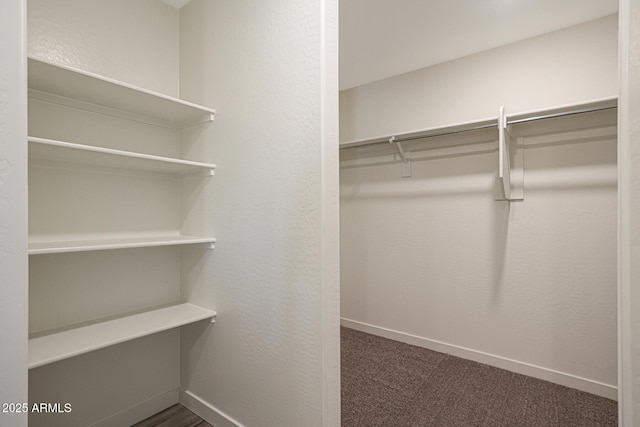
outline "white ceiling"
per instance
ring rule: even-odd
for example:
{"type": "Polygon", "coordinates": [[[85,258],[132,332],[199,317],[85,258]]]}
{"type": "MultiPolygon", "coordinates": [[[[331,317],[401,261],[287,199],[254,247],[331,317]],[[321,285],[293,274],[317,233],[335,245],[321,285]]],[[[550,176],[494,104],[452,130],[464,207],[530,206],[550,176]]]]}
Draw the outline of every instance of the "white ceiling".
{"type": "Polygon", "coordinates": [[[191,0],[162,0],[163,2],[168,4],[178,9],[179,9],[188,3],[191,0]]]}
{"type": "Polygon", "coordinates": [[[340,0],[340,89],[342,90],[443,62],[539,35],[615,13],[618,9],[618,0],[340,0]]]}

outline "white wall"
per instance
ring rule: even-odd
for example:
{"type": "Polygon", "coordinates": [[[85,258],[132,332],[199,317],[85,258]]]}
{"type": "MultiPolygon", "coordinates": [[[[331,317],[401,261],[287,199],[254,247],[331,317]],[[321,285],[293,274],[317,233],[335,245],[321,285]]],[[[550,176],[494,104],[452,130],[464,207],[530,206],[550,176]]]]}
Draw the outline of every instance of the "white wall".
{"type": "MultiPolygon", "coordinates": [[[[414,154],[411,178],[402,179],[399,165],[381,156],[375,165],[352,167],[359,161],[343,159],[341,171],[342,315],[345,324],[616,398],[616,121],[596,130],[524,137],[525,202],[495,202],[496,144],[481,139],[466,147],[433,149],[414,154]]],[[[617,96],[616,16],[357,88],[341,94],[341,140],[350,140],[497,116],[497,107],[504,104],[511,113],[617,96]]]]}
{"type": "Polygon", "coordinates": [[[617,94],[617,35],[616,16],[609,16],[602,19],[543,36],[488,51],[341,92],[340,101],[340,141],[347,141],[445,125],[496,116],[500,105],[504,105],[509,113],[520,112],[611,96],[617,94]]]}
{"type": "MultiPolygon", "coordinates": [[[[26,33],[26,6],[24,0],[0,3],[0,56],[4,64],[0,68],[0,272],[0,341],[2,345],[0,356],[0,403],[21,403],[27,401],[27,279],[27,206],[26,187],[27,165],[26,135],[27,131],[26,110],[26,67],[24,38],[26,33]]],[[[27,425],[27,413],[14,413],[0,412],[0,425],[10,427],[27,425]]]]}
{"type": "Polygon", "coordinates": [[[638,293],[640,282],[640,267],[638,263],[640,243],[640,169],[638,161],[640,157],[640,95],[640,34],[638,30],[640,26],[640,0],[622,0],[620,4],[620,90],[619,115],[619,204],[620,208],[619,221],[619,278],[620,298],[619,302],[620,318],[619,330],[620,336],[620,369],[619,373],[620,389],[620,426],[631,426],[640,424],[640,327],[638,321],[640,310],[640,297],[638,293]]]}
{"type": "Polygon", "coordinates": [[[177,60],[178,52],[178,15],[177,10],[157,0],[137,0],[133,2],[125,0],[101,1],[66,0],[55,2],[43,0],[29,0],[28,5],[28,55],[45,59],[174,96],[178,95],[179,64],[177,60]]]}
{"type": "Polygon", "coordinates": [[[183,97],[214,106],[217,112],[205,145],[194,144],[193,150],[204,150],[217,165],[213,195],[200,208],[212,222],[218,243],[211,259],[187,270],[201,270],[203,280],[188,291],[193,300],[215,307],[219,317],[209,334],[197,326],[184,329],[182,339],[182,385],[186,392],[182,398],[191,408],[224,426],[235,422],[250,426],[339,426],[338,298],[337,157],[337,20],[337,1],[272,1],[194,0],[181,10],[181,90],[183,97]]]}
{"type": "MultiPolygon", "coordinates": [[[[177,95],[179,87],[178,74],[178,11],[157,0],[136,1],[112,0],[87,2],[74,0],[52,2],[30,0],[28,10],[28,55],[78,68],[168,94],[177,95]]],[[[110,425],[128,425],[178,401],[180,342],[179,330],[172,330],[31,370],[29,374],[29,398],[31,402],[70,402],[73,410],[67,414],[30,414],[29,426],[89,425],[109,419],[110,425]]],[[[180,248],[149,248],[139,249],[36,256],[30,260],[29,325],[30,333],[180,301],[180,248]]],[[[163,230],[177,233],[180,229],[180,184],[152,174],[119,174],[107,168],[58,165],[32,160],[29,169],[29,231],[32,238],[96,234],[114,236],[163,230]],[[140,193],[145,195],[145,203],[140,203],[140,193]]],[[[179,134],[175,131],[31,99],[29,103],[29,135],[177,157],[180,151],[179,134]]]]}

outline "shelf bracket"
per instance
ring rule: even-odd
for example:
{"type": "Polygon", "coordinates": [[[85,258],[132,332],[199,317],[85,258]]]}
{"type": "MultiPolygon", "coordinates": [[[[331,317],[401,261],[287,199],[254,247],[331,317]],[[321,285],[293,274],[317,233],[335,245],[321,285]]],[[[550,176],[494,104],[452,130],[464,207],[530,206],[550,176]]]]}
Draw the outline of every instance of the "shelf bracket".
{"type": "Polygon", "coordinates": [[[206,113],[195,119],[185,122],[181,124],[180,129],[184,131],[191,128],[199,126],[206,123],[211,122],[215,120],[215,111],[212,113],[206,113]]]}
{"type": "Polygon", "coordinates": [[[178,175],[181,179],[186,180],[198,179],[214,177],[215,175],[215,165],[212,166],[212,167],[204,169],[198,172],[193,173],[189,173],[179,174],[178,175]]]}
{"type": "Polygon", "coordinates": [[[396,144],[396,147],[401,158],[403,163],[408,163],[408,160],[406,155],[403,149],[400,141],[397,141],[395,136],[393,136],[389,138],[389,143],[392,144],[396,144]]]}
{"type": "Polygon", "coordinates": [[[216,320],[216,316],[215,315],[211,317],[210,322],[211,324],[215,324],[216,320]]]}
{"type": "Polygon", "coordinates": [[[216,242],[215,240],[211,242],[210,245],[209,249],[212,250],[216,249],[215,248],[215,244],[216,242]]]}
{"type": "Polygon", "coordinates": [[[508,201],[512,201],[511,192],[511,172],[510,155],[511,135],[510,128],[507,124],[507,118],[504,107],[502,105],[499,110],[498,123],[499,138],[498,145],[499,158],[498,171],[498,178],[504,199],[508,201]]]}
{"type": "Polygon", "coordinates": [[[402,161],[402,177],[405,178],[411,177],[411,161],[410,163],[411,156],[411,152],[405,152],[403,149],[400,141],[397,141],[395,135],[389,138],[389,144],[395,144],[400,157],[402,161]]]}
{"type": "Polygon", "coordinates": [[[496,200],[513,202],[516,201],[524,201],[524,137],[517,138],[512,134],[505,108],[501,106],[499,111],[498,122],[498,169],[496,187],[496,200]]]}

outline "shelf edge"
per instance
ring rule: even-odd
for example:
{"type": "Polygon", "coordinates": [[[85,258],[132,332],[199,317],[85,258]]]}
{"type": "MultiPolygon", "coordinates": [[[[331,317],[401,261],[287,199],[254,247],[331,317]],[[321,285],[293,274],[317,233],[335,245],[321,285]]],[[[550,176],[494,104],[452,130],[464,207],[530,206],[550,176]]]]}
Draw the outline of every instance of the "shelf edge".
{"type": "MultiPolygon", "coordinates": [[[[28,368],[32,369],[69,358],[146,336],[200,321],[215,318],[217,312],[189,303],[184,303],[176,305],[107,321],[35,338],[29,340],[29,357],[28,368]],[[92,342],[82,345],[77,344],[83,335],[92,337],[105,335],[111,335],[102,342],[92,342]],[[60,341],[69,340],[75,341],[72,345],[67,344],[67,348],[56,352],[51,352],[50,347],[55,344],[56,340],[60,341]],[[116,329],[126,327],[132,328],[137,323],[139,324],[138,329],[131,333],[116,333],[116,329]],[[160,319],[175,317],[164,324],[160,319]],[[33,352],[45,352],[44,355],[33,356],[33,352]]],[[[91,339],[84,341],[96,341],[91,339]]]]}
{"type": "Polygon", "coordinates": [[[136,152],[108,148],[75,143],[64,141],[28,136],[28,142],[64,149],[77,150],[83,152],[92,152],[98,155],[104,154],[105,155],[119,156],[124,158],[137,159],[145,161],[149,161],[184,166],[206,170],[209,169],[215,169],[215,164],[186,160],[136,152]]]}
{"type": "Polygon", "coordinates": [[[198,117],[210,117],[211,121],[215,115],[215,109],[125,82],[62,64],[35,57],[29,56],[29,86],[30,90],[44,94],[44,98],[53,97],[60,97],[56,102],[48,98],[48,102],[70,103],[76,103],[97,107],[94,111],[104,113],[108,110],[125,112],[137,116],[151,118],[151,123],[159,121],[169,123],[175,128],[180,129],[198,117]],[[155,99],[156,102],[173,104],[179,108],[190,111],[188,119],[176,121],[167,120],[162,114],[141,111],[122,110],[108,103],[92,102],[86,98],[69,96],[65,94],[57,93],[50,87],[45,89],[39,82],[47,81],[48,76],[54,73],[65,73],[69,76],[74,75],[77,80],[85,79],[94,80],[101,88],[108,87],[137,94],[138,99],[155,99]],[[32,78],[38,83],[32,83],[32,78]],[[48,66],[48,73],[43,72],[47,70],[48,66]]]}
{"type": "Polygon", "coordinates": [[[37,248],[32,248],[28,250],[28,255],[35,255],[78,252],[83,252],[103,250],[109,250],[124,249],[183,245],[196,244],[214,244],[217,240],[212,237],[183,236],[183,239],[168,238],[165,240],[146,240],[142,239],[136,242],[120,242],[87,244],[81,245],[82,241],[78,241],[79,245],[69,246],[54,246],[52,241],[51,247],[37,248]]]}

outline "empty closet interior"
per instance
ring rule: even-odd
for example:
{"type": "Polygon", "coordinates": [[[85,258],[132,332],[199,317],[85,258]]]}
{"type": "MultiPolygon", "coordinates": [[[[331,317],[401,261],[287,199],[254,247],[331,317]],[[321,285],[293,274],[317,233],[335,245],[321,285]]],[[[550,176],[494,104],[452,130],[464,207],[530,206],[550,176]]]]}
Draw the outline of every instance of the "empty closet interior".
{"type": "MultiPolygon", "coordinates": [[[[180,11],[158,0],[28,1],[29,140],[29,401],[56,404],[59,411],[29,414],[29,426],[130,425],[180,401],[219,425],[320,425],[326,408],[318,400],[334,401],[324,383],[333,377],[327,309],[338,267],[325,261],[339,253],[323,231],[331,212],[325,179],[333,156],[326,147],[334,120],[317,95],[327,88],[320,68],[326,66],[320,10],[313,2],[265,8],[261,2],[195,0],[180,11]]],[[[609,398],[616,398],[616,162],[617,20],[612,14],[580,24],[395,76],[344,89],[340,93],[341,324],[350,327],[530,375],[609,398]]]]}
{"type": "Polygon", "coordinates": [[[616,155],[617,53],[617,15],[609,15],[563,29],[410,72],[342,90],[340,98],[341,322],[343,326],[473,360],[610,398],[617,399],[616,265],[617,177],[616,155]]]}

